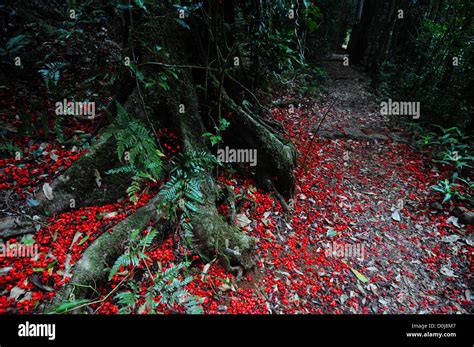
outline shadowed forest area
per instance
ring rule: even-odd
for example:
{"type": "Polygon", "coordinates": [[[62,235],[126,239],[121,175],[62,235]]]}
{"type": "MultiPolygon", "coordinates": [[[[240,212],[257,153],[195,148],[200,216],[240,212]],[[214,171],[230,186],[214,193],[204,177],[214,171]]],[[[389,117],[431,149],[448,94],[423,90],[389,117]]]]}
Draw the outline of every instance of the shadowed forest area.
{"type": "Polygon", "coordinates": [[[474,2],[467,0],[422,0],[220,1],[82,0],[56,1],[0,1],[0,314],[80,313],[99,314],[472,314],[473,219],[472,148],[474,85],[474,2]]]}

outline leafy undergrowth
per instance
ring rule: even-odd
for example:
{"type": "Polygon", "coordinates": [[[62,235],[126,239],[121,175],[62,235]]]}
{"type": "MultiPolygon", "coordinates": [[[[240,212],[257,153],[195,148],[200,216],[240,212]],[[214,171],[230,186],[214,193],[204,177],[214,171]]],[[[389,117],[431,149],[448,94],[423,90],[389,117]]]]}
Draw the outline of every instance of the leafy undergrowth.
{"type": "MultiPolygon", "coordinates": [[[[468,284],[472,251],[471,227],[463,227],[451,222],[449,211],[432,211],[429,206],[436,199],[429,187],[443,174],[433,170],[429,160],[413,150],[409,145],[387,141],[371,143],[344,138],[328,139],[312,135],[311,129],[325,112],[325,105],[310,108],[302,106],[293,110],[273,109],[274,118],[283,123],[290,138],[299,152],[299,165],[296,171],[297,187],[294,199],[290,201],[291,219],[285,219],[279,202],[273,195],[256,188],[251,180],[244,180],[236,175],[220,177],[220,181],[234,187],[238,209],[237,222],[258,240],[256,253],[257,267],[239,279],[214,261],[206,262],[184,251],[176,236],[169,235],[145,252],[149,258],[135,267],[122,267],[110,282],[95,289],[99,299],[88,307],[97,313],[118,313],[120,308],[116,294],[130,292],[132,285],[139,296],[131,311],[135,313],[148,313],[145,294],[152,281],[151,272],[163,271],[185,261],[192,264],[177,277],[184,282],[183,288],[189,296],[197,296],[204,313],[463,313],[469,310],[472,300],[468,284]],[[332,252],[334,245],[359,245],[359,258],[348,256],[342,257],[332,252]]],[[[87,247],[102,233],[147,202],[151,195],[147,193],[140,196],[136,206],[127,199],[114,204],[77,209],[52,218],[32,237],[39,246],[39,255],[34,258],[4,258],[0,260],[0,313],[32,313],[69,279],[75,263],[87,247]]],[[[16,142],[26,155],[20,160],[8,159],[0,161],[2,191],[13,190],[19,194],[19,199],[31,199],[32,192],[70,165],[81,154],[82,147],[71,149],[58,148],[60,160],[50,159],[51,145],[39,149],[39,143],[26,138],[16,142]]],[[[185,312],[185,308],[177,304],[166,304],[158,294],[154,299],[157,313],[185,312]]],[[[80,128],[76,128],[86,133],[93,129],[80,128]]],[[[223,205],[220,212],[227,213],[223,205]]],[[[11,239],[9,243],[22,241],[11,239]]]]}

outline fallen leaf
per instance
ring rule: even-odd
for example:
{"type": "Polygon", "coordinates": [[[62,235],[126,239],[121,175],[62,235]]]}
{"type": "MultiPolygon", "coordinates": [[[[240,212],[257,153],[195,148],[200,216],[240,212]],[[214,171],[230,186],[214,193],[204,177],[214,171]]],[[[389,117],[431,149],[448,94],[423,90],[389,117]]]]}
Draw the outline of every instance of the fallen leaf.
{"type": "Polygon", "coordinates": [[[212,262],[211,262],[209,263],[208,263],[204,266],[201,277],[201,281],[203,281],[209,269],[212,264],[212,262]]]}
{"type": "Polygon", "coordinates": [[[109,219],[113,218],[119,214],[115,211],[113,212],[111,212],[103,216],[103,219],[109,219]]]}
{"type": "Polygon", "coordinates": [[[50,154],[50,158],[56,162],[59,158],[57,154],[56,155],[55,151],[51,151],[50,154]]]}
{"type": "Polygon", "coordinates": [[[232,289],[230,285],[223,283],[225,284],[223,284],[218,287],[220,289],[218,290],[224,291],[222,292],[228,291],[232,289]]]}
{"type": "Polygon", "coordinates": [[[70,250],[71,250],[73,246],[77,241],[83,234],[81,232],[77,231],[74,236],[70,246],[69,249],[70,250]]]}
{"type": "Polygon", "coordinates": [[[36,274],[34,274],[30,276],[29,279],[33,285],[34,284],[37,287],[43,291],[50,292],[54,290],[54,289],[42,283],[39,276],[36,274]]]}
{"type": "Polygon", "coordinates": [[[86,242],[89,238],[91,236],[89,233],[88,235],[81,239],[81,241],[79,241],[78,246],[80,246],[86,242]]]}
{"type": "Polygon", "coordinates": [[[243,228],[247,226],[251,223],[251,221],[244,213],[236,215],[237,225],[242,228],[243,228]]]}
{"type": "Polygon", "coordinates": [[[401,218],[399,213],[398,210],[394,210],[392,214],[392,219],[399,222],[401,221],[401,218]]]}
{"type": "Polygon", "coordinates": [[[337,232],[333,230],[335,229],[331,227],[329,227],[327,231],[327,236],[329,237],[333,237],[337,235],[337,232]]]}
{"type": "Polygon", "coordinates": [[[455,227],[460,228],[459,224],[458,223],[458,218],[454,216],[450,216],[446,221],[446,223],[450,223],[455,226],[455,227]]]}
{"type": "Polygon", "coordinates": [[[0,268],[0,276],[2,276],[8,273],[13,267],[3,267],[5,268],[0,268]]]}
{"type": "Polygon", "coordinates": [[[14,300],[18,300],[18,298],[26,292],[25,290],[18,287],[14,287],[10,290],[10,294],[9,298],[14,300]]]}
{"type": "Polygon", "coordinates": [[[43,186],[43,192],[45,196],[48,200],[53,200],[54,196],[53,194],[53,190],[49,183],[44,183],[43,186]]]}
{"type": "Polygon", "coordinates": [[[28,199],[27,201],[27,205],[31,207],[35,207],[40,205],[40,202],[38,200],[34,199],[28,199]]]}
{"type": "Polygon", "coordinates": [[[441,273],[446,276],[451,277],[459,277],[457,276],[456,276],[452,270],[445,266],[443,266],[440,270],[441,273]]]}
{"type": "Polygon", "coordinates": [[[461,238],[459,235],[453,234],[454,235],[450,235],[442,238],[443,243],[444,242],[451,243],[455,242],[461,238]]]}
{"type": "Polygon", "coordinates": [[[368,279],[358,271],[352,268],[351,269],[351,270],[355,275],[358,279],[364,283],[368,282],[368,279]]]}
{"type": "Polygon", "coordinates": [[[100,188],[102,183],[102,179],[100,174],[98,170],[96,168],[94,171],[95,181],[98,187],[100,188]]]}

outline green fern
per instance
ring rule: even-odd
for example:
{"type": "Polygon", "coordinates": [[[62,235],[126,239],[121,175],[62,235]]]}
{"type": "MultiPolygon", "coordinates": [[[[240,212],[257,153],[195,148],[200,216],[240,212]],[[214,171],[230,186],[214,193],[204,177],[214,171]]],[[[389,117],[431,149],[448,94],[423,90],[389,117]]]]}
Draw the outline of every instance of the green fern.
{"type": "Polygon", "coordinates": [[[197,213],[206,200],[201,189],[202,185],[206,183],[209,178],[208,172],[218,163],[215,157],[205,152],[195,152],[188,156],[181,156],[179,163],[170,172],[170,179],[164,185],[160,191],[160,203],[158,208],[163,211],[166,217],[174,222],[179,221],[180,226],[183,228],[186,241],[190,246],[192,239],[192,227],[190,221],[192,213],[197,213]]]}
{"type": "Polygon", "coordinates": [[[139,200],[135,197],[141,190],[144,181],[150,180],[155,182],[161,178],[162,174],[163,164],[161,159],[164,155],[158,148],[155,140],[150,132],[143,123],[136,119],[130,117],[125,109],[121,104],[117,102],[117,115],[113,124],[107,128],[103,135],[106,139],[112,136],[115,138],[117,147],[117,156],[121,162],[126,162],[125,166],[109,170],[109,174],[132,174],[132,184],[128,187],[127,192],[132,202],[136,203],[139,200]]]}
{"type": "Polygon", "coordinates": [[[130,266],[137,267],[141,261],[147,260],[150,258],[145,254],[145,250],[150,247],[153,241],[157,234],[157,232],[155,229],[151,229],[146,235],[140,238],[139,236],[140,232],[138,229],[133,229],[129,237],[129,244],[127,249],[125,253],[120,256],[115,262],[109,273],[109,281],[116,275],[121,267],[128,267],[130,266]]]}
{"type": "Polygon", "coordinates": [[[2,142],[4,143],[0,143],[0,152],[6,152],[13,155],[18,152],[21,152],[21,149],[15,144],[11,142],[2,142]]]}
{"type": "Polygon", "coordinates": [[[161,273],[157,273],[153,281],[153,285],[148,288],[147,293],[147,303],[150,307],[151,311],[154,313],[159,304],[163,304],[172,310],[176,304],[177,305],[183,307],[188,314],[202,314],[203,310],[200,305],[203,299],[190,294],[185,288],[193,279],[190,275],[181,280],[179,277],[180,272],[191,265],[187,262],[183,262],[172,266],[161,273]],[[157,303],[154,299],[160,295],[160,299],[157,303]]]}
{"type": "Polygon", "coordinates": [[[119,310],[119,313],[124,314],[131,314],[136,304],[138,299],[136,294],[134,292],[130,291],[126,291],[124,292],[119,293],[114,297],[119,300],[118,301],[119,306],[121,306],[119,310]]]}
{"type": "Polygon", "coordinates": [[[192,247],[192,225],[190,221],[192,215],[198,213],[206,200],[201,188],[210,179],[208,173],[218,162],[214,156],[206,152],[194,152],[189,155],[179,155],[177,164],[170,170],[170,178],[159,191],[160,203],[157,208],[162,211],[167,219],[178,223],[183,231],[183,235],[187,245],[192,247]]]}
{"type": "Polygon", "coordinates": [[[158,313],[159,305],[164,305],[170,310],[175,311],[176,307],[181,308],[188,314],[202,314],[203,310],[202,305],[203,299],[197,296],[192,295],[185,287],[193,280],[193,276],[187,276],[183,280],[180,274],[188,268],[190,264],[189,262],[184,262],[174,265],[163,271],[156,273],[151,284],[143,295],[141,293],[141,288],[132,282],[129,283],[130,290],[125,291],[118,293],[115,297],[119,306],[119,313],[129,314],[135,311],[138,302],[141,298],[145,298],[145,309],[151,314],[158,313]]]}

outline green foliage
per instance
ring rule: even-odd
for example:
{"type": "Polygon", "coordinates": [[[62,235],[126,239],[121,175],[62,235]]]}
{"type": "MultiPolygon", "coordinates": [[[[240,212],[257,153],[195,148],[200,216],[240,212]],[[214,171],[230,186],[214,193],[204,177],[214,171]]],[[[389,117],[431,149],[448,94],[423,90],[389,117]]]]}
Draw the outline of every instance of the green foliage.
{"type": "Polygon", "coordinates": [[[455,182],[457,178],[457,177],[456,173],[453,177],[452,181],[446,179],[438,182],[437,185],[430,187],[435,191],[441,193],[443,197],[442,203],[445,203],[457,197],[458,198],[464,198],[462,194],[460,193],[458,189],[461,186],[455,182]]]}
{"type": "Polygon", "coordinates": [[[23,110],[19,110],[18,115],[20,119],[20,123],[18,126],[18,134],[25,135],[35,135],[37,136],[44,135],[40,133],[44,131],[44,134],[48,134],[49,130],[48,117],[48,113],[44,110],[40,112],[36,112],[34,115],[28,112],[24,112],[23,110]]]}
{"type": "MultiPolygon", "coordinates": [[[[135,290],[133,291],[125,291],[118,293],[115,297],[116,300],[117,298],[117,302],[120,307],[119,309],[119,313],[124,314],[131,314],[135,308],[136,305],[139,298],[139,296],[136,292],[135,290]]],[[[132,281],[129,285],[130,287],[135,289],[135,286],[132,281]]]]}
{"type": "MultiPolygon", "coordinates": [[[[375,86],[380,94],[401,100],[418,101],[423,105],[423,113],[419,121],[426,123],[434,123],[449,127],[453,125],[466,131],[472,131],[472,119],[474,90],[472,84],[474,73],[473,63],[474,59],[474,43],[472,39],[474,32],[474,25],[470,19],[474,16],[474,3],[470,1],[443,2],[436,15],[430,13],[433,9],[430,2],[418,2],[410,5],[410,13],[416,13],[415,17],[420,21],[408,18],[395,24],[395,29],[400,35],[404,35],[405,39],[391,42],[392,46],[390,50],[389,61],[381,62],[379,70],[374,72],[375,86]]],[[[367,61],[378,59],[380,49],[375,42],[366,53],[367,61]]],[[[379,22],[380,27],[386,23],[379,22]]],[[[376,36],[375,30],[370,34],[376,36]]],[[[371,68],[375,65],[368,63],[371,68]]]]}
{"type": "Polygon", "coordinates": [[[103,135],[107,138],[111,136],[115,138],[117,146],[117,153],[119,160],[127,163],[124,166],[114,169],[108,171],[109,174],[132,174],[132,184],[127,190],[131,200],[136,202],[136,195],[140,190],[142,182],[146,180],[156,181],[161,178],[163,164],[161,159],[164,155],[157,147],[156,141],[150,132],[141,121],[135,118],[130,117],[122,105],[117,102],[117,115],[114,123],[106,129],[103,135]]]}
{"type": "MultiPolygon", "coordinates": [[[[199,314],[203,312],[202,308],[199,304],[203,301],[199,298],[190,294],[184,287],[192,281],[192,276],[187,276],[183,280],[179,274],[191,264],[186,262],[174,265],[164,271],[159,271],[153,276],[151,285],[149,285],[144,295],[142,295],[142,289],[133,282],[126,282],[131,290],[118,293],[115,297],[120,307],[120,313],[128,314],[134,312],[137,308],[137,304],[140,298],[145,298],[145,305],[144,309],[151,313],[156,313],[160,304],[164,304],[169,310],[174,310],[178,307],[183,308],[187,314],[199,314]]],[[[157,235],[156,229],[150,229],[146,235],[140,236],[140,230],[133,230],[129,236],[129,241],[126,251],[115,262],[109,273],[109,280],[118,273],[122,267],[126,268],[131,266],[135,269],[143,262],[150,259],[145,252],[152,244],[157,235]]]]}
{"type": "Polygon", "coordinates": [[[302,67],[295,70],[296,77],[292,77],[288,80],[281,79],[283,83],[292,85],[297,92],[299,97],[314,97],[318,95],[321,91],[325,90],[328,78],[328,74],[324,69],[317,67],[302,67]]]}
{"type": "Polygon", "coordinates": [[[442,153],[442,158],[441,162],[452,167],[458,171],[461,171],[462,169],[467,167],[472,168],[472,165],[468,164],[473,161],[474,157],[469,155],[462,154],[460,151],[468,148],[464,145],[460,145],[456,146],[452,145],[442,153]]]}
{"type": "Polygon", "coordinates": [[[140,230],[135,229],[131,233],[129,237],[129,243],[126,252],[119,257],[115,262],[109,273],[109,280],[118,273],[121,267],[125,268],[130,266],[137,267],[142,261],[150,259],[145,253],[145,250],[150,247],[153,241],[157,234],[157,231],[154,229],[149,230],[146,236],[140,237],[140,230]]]}
{"type": "Polygon", "coordinates": [[[436,134],[432,133],[428,133],[421,135],[421,136],[417,141],[418,144],[421,145],[427,146],[432,144],[435,138],[436,134]]]}
{"type": "Polygon", "coordinates": [[[0,143],[0,153],[7,153],[10,155],[15,155],[16,152],[22,153],[21,149],[15,144],[11,142],[7,141],[0,143]]]}
{"type": "Polygon", "coordinates": [[[173,265],[166,270],[157,272],[154,277],[151,284],[143,295],[140,292],[139,288],[131,282],[129,285],[132,290],[118,293],[115,297],[121,307],[119,312],[128,314],[133,312],[137,309],[137,304],[142,297],[146,300],[142,309],[150,314],[157,313],[160,305],[165,305],[168,310],[175,311],[180,308],[184,310],[187,314],[202,314],[203,310],[201,304],[203,299],[193,295],[185,288],[193,279],[192,276],[181,277],[181,272],[188,268],[190,263],[186,262],[182,262],[176,265],[173,265]]]}
{"type": "Polygon", "coordinates": [[[168,91],[170,87],[168,81],[169,83],[170,78],[179,79],[177,74],[172,67],[164,69],[166,70],[160,73],[156,79],[144,74],[133,62],[128,66],[138,81],[143,85],[145,89],[151,89],[158,86],[164,91],[168,91]]]}
{"type": "Polygon", "coordinates": [[[457,127],[444,128],[438,125],[434,125],[441,130],[442,134],[442,135],[436,138],[432,143],[432,144],[441,145],[459,145],[466,142],[469,138],[468,136],[467,136],[457,127]]]}
{"type": "Polygon", "coordinates": [[[202,136],[209,139],[211,143],[212,146],[216,145],[222,141],[221,133],[226,130],[229,126],[230,124],[231,123],[224,118],[220,118],[219,121],[219,125],[215,126],[216,134],[214,134],[207,132],[203,133],[202,136]]]}
{"type": "Polygon", "coordinates": [[[192,234],[191,215],[198,212],[200,207],[204,204],[205,200],[201,187],[203,183],[209,183],[209,177],[207,173],[218,163],[215,157],[206,152],[195,152],[188,156],[180,155],[178,164],[171,169],[170,174],[170,178],[164,185],[159,193],[160,199],[159,209],[164,212],[166,218],[174,222],[178,222],[184,232],[184,237],[189,246],[192,240],[192,234]]]}
{"type": "MultiPolygon", "coordinates": [[[[203,3],[202,2],[198,2],[198,3],[187,5],[186,6],[180,5],[173,5],[176,9],[178,12],[183,13],[185,18],[187,18],[194,12],[201,8],[203,3]]],[[[183,20],[179,18],[175,18],[175,21],[182,27],[189,30],[191,29],[187,23],[183,20]]]]}
{"type": "Polygon", "coordinates": [[[48,312],[48,313],[53,314],[68,313],[66,312],[71,311],[75,309],[80,306],[82,306],[90,302],[90,300],[84,299],[77,299],[79,300],[75,300],[64,302],[59,305],[48,312]]]}
{"type": "Polygon", "coordinates": [[[294,72],[295,69],[306,66],[305,59],[305,38],[308,31],[313,31],[317,28],[321,14],[318,7],[311,2],[305,1],[301,7],[289,1],[279,1],[277,2],[261,2],[257,12],[251,3],[242,4],[241,20],[250,24],[243,28],[250,40],[242,47],[249,52],[251,64],[250,70],[257,74],[254,79],[268,74],[277,78],[281,72],[294,72]]]}
{"type": "Polygon", "coordinates": [[[448,166],[453,173],[451,180],[446,179],[438,181],[437,185],[430,187],[435,191],[441,194],[443,198],[442,204],[457,199],[465,199],[466,197],[458,191],[464,185],[468,194],[472,191],[472,182],[462,178],[460,176],[465,168],[472,168],[473,156],[469,154],[471,147],[470,142],[470,138],[456,127],[444,128],[440,126],[436,126],[440,131],[440,133],[430,132],[422,134],[417,143],[426,146],[432,146],[435,150],[435,161],[448,166]]]}
{"type": "Polygon", "coordinates": [[[5,56],[14,55],[12,54],[17,54],[20,50],[31,42],[31,39],[26,36],[22,34],[20,34],[12,37],[7,41],[4,47],[0,48],[0,57],[5,56]]]}
{"type": "Polygon", "coordinates": [[[145,5],[145,1],[143,0],[134,0],[135,4],[141,9],[145,11],[147,11],[147,9],[145,5]]]}
{"type": "Polygon", "coordinates": [[[444,128],[440,126],[436,126],[442,132],[439,135],[433,132],[429,132],[422,135],[417,143],[429,146],[434,146],[437,150],[435,155],[437,159],[435,161],[440,162],[451,167],[455,171],[459,172],[465,168],[472,167],[471,163],[473,162],[474,158],[469,152],[471,147],[469,141],[471,139],[456,127],[444,128]]]}
{"type": "Polygon", "coordinates": [[[63,121],[63,118],[58,116],[56,117],[54,124],[54,131],[57,139],[60,143],[64,143],[65,142],[65,138],[62,125],[63,121]]]}
{"type": "Polygon", "coordinates": [[[322,14],[320,8],[313,3],[305,0],[303,3],[304,7],[303,11],[303,15],[305,20],[306,25],[310,32],[312,32],[316,30],[320,21],[321,17],[322,19],[322,14]]]}
{"type": "Polygon", "coordinates": [[[185,262],[174,265],[162,272],[157,273],[153,281],[153,285],[147,290],[147,302],[150,306],[153,313],[160,303],[165,304],[168,308],[173,309],[175,305],[182,306],[187,314],[202,314],[203,310],[200,304],[202,303],[202,299],[196,296],[191,295],[184,287],[193,280],[192,276],[188,276],[183,279],[179,279],[179,273],[191,264],[187,262],[185,262]],[[160,298],[158,302],[155,299],[158,295],[160,298]]]}
{"type": "Polygon", "coordinates": [[[70,63],[62,62],[53,62],[49,63],[46,63],[44,68],[43,68],[37,71],[41,74],[41,75],[47,88],[50,89],[57,86],[61,75],[61,70],[70,65],[68,64],[70,63]]]}

